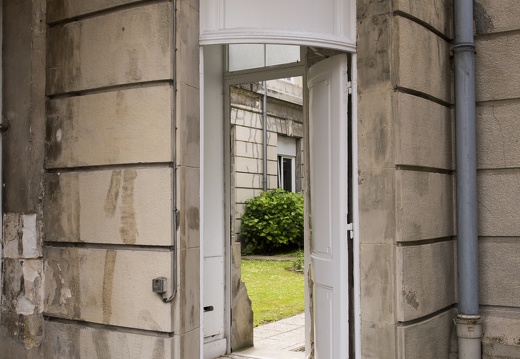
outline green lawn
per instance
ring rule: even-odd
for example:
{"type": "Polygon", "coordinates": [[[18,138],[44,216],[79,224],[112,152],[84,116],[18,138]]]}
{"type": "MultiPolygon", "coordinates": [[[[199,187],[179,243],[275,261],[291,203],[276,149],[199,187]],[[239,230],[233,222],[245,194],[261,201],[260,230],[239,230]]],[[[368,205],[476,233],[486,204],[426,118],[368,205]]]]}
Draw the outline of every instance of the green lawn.
{"type": "Polygon", "coordinates": [[[242,279],[245,283],[252,303],[252,307],[254,314],[254,326],[282,319],[294,315],[298,314],[304,311],[304,278],[302,274],[284,269],[291,266],[291,262],[285,261],[242,260],[241,265],[242,275],[242,279]]]}

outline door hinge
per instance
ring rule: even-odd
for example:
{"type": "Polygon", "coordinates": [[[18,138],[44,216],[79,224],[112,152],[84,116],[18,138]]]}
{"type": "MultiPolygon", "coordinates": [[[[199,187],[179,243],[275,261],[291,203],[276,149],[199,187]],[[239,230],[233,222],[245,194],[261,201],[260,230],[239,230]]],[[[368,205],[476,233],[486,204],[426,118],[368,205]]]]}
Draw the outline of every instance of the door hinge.
{"type": "Polygon", "coordinates": [[[349,233],[349,238],[352,239],[353,239],[354,235],[354,232],[353,223],[347,223],[346,225],[346,229],[349,233]]]}
{"type": "Polygon", "coordinates": [[[348,81],[346,85],[346,90],[349,95],[353,94],[352,93],[352,82],[350,81],[348,81]]]}

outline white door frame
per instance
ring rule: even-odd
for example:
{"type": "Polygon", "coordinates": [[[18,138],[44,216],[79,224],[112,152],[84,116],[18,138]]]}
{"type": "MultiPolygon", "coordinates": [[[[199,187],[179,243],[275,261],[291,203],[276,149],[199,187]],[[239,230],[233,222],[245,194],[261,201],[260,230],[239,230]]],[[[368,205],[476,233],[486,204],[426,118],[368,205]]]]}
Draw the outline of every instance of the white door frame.
{"type": "MultiPolygon", "coordinates": [[[[353,236],[352,244],[353,258],[353,274],[354,286],[353,290],[354,318],[350,318],[354,323],[354,343],[355,358],[361,358],[361,317],[360,294],[360,259],[359,246],[358,169],[358,145],[357,134],[358,130],[357,117],[357,53],[350,53],[351,59],[351,64],[350,68],[352,81],[351,133],[352,179],[350,184],[352,188],[353,236]]],[[[301,63],[296,65],[274,67],[268,70],[264,68],[240,71],[226,74],[224,81],[224,141],[229,141],[230,135],[229,102],[229,85],[303,75],[306,65],[301,63]]],[[[201,224],[205,219],[201,216],[204,212],[204,171],[205,165],[204,150],[204,46],[200,46],[200,127],[201,145],[200,166],[201,170],[200,181],[201,195],[200,202],[201,224]]],[[[229,248],[229,240],[230,230],[228,220],[226,220],[227,232],[225,258],[226,265],[225,292],[225,336],[227,340],[229,353],[231,345],[231,291],[230,287],[231,281],[231,252],[229,248]]],[[[201,339],[200,348],[201,358],[203,358],[204,352],[203,317],[203,304],[204,282],[203,274],[204,256],[204,232],[201,230],[200,251],[200,259],[201,275],[200,286],[201,300],[200,331],[201,339]]],[[[225,145],[225,160],[224,167],[226,174],[224,180],[227,187],[230,183],[230,161],[229,146],[225,145]]],[[[226,194],[226,219],[230,218],[230,195],[226,194]]],[[[308,317],[308,307],[306,303],[306,313],[308,317]]],[[[304,46],[306,44],[299,43],[297,44],[304,46]]]]}

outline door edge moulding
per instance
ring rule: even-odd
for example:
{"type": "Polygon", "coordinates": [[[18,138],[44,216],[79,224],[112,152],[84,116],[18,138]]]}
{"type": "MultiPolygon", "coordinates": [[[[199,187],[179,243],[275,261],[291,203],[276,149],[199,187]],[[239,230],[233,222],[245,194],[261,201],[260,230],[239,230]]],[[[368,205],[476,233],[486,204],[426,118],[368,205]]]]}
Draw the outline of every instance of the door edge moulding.
{"type": "Polygon", "coordinates": [[[356,42],[350,39],[346,40],[341,37],[322,36],[317,38],[317,34],[309,33],[305,33],[294,31],[283,31],[283,33],[266,31],[258,31],[250,32],[252,29],[246,29],[238,30],[231,30],[209,31],[200,34],[200,46],[210,45],[225,44],[255,43],[278,44],[309,46],[313,46],[343,51],[350,53],[356,53],[356,42]]]}

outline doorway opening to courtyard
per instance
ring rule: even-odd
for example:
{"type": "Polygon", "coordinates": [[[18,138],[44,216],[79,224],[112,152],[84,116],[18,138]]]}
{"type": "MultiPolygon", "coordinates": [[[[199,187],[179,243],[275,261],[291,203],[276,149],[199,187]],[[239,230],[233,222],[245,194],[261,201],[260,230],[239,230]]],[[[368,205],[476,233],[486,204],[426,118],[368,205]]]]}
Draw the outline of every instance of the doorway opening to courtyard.
{"type": "MultiPolygon", "coordinates": [[[[231,242],[241,242],[242,259],[232,259],[241,265],[232,276],[244,282],[251,304],[254,324],[253,339],[255,349],[303,352],[305,341],[303,254],[303,218],[303,89],[302,76],[229,85],[229,100],[231,172],[231,242]]],[[[249,313],[238,312],[239,318],[233,318],[233,324],[241,326],[250,325],[251,317],[249,313]]],[[[246,337],[235,340],[235,346],[246,346],[250,340],[246,337]]],[[[296,46],[289,49],[295,59],[299,59],[300,48],[296,46]]],[[[247,297],[238,298],[232,293],[234,301],[247,300],[238,306],[248,306],[247,297]]],[[[278,59],[282,50],[277,46],[278,59]]],[[[244,330],[242,334],[249,334],[251,330],[244,330]]],[[[240,288],[244,284],[236,283],[240,288]]]]}
{"type": "MultiPolygon", "coordinates": [[[[233,161],[233,147],[237,134],[232,127],[231,86],[246,83],[256,83],[275,79],[303,76],[303,116],[307,132],[301,139],[304,186],[302,186],[306,202],[305,221],[305,352],[319,357],[355,356],[355,331],[354,309],[354,246],[352,242],[353,213],[351,209],[352,187],[348,185],[353,173],[350,147],[351,119],[351,74],[348,70],[353,57],[333,50],[257,44],[231,46],[219,45],[205,46],[201,52],[203,60],[201,67],[203,94],[202,98],[201,147],[201,198],[202,248],[201,252],[202,296],[201,320],[203,353],[205,358],[214,358],[252,344],[252,320],[246,291],[240,276],[241,243],[235,235],[238,221],[236,206],[237,186],[235,172],[237,163],[233,161]],[[248,65],[233,64],[232,53],[239,53],[248,65]],[[278,57],[278,63],[268,64],[269,50],[278,57]],[[279,58],[285,52],[290,61],[280,62],[279,58]],[[262,55],[258,66],[258,56],[252,56],[256,52],[262,55]]],[[[279,160],[270,164],[275,170],[270,180],[278,185],[279,160]]],[[[253,137],[262,132],[259,128],[248,134],[253,137]]],[[[273,359],[287,357],[282,353],[271,355],[273,359]]],[[[252,176],[248,175],[250,181],[260,181],[252,176]]]]}

